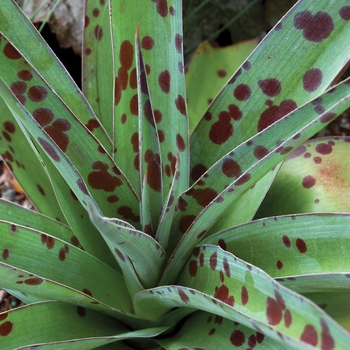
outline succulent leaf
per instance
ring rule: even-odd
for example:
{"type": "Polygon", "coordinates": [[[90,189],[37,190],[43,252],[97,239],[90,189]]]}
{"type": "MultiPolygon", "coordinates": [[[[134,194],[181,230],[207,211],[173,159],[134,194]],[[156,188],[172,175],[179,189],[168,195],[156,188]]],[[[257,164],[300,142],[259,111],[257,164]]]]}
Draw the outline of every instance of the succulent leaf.
{"type": "MultiPolygon", "coordinates": [[[[111,317],[95,311],[87,309],[81,306],[77,307],[66,303],[51,301],[49,302],[32,304],[22,307],[15,311],[11,311],[1,314],[0,323],[0,327],[2,336],[2,345],[4,348],[29,349],[36,347],[47,349],[61,349],[65,348],[74,349],[92,349],[126,339],[135,338],[146,338],[156,336],[166,330],[166,326],[152,329],[146,329],[139,331],[131,331],[121,323],[111,317]],[[31,323],[32,331],[24,335],[20,333],[28,318],[35,319],[35,321],[31,323]],[[51,319],[55,319],[55,322],[46,322],[51,319]]],[[[119,349],[125,349],[121,343],[119,349]]]]}
{"type": "Polygon", "coordinates": [[[350,212],[349,192],[350,184],[350,167],[348,162],[344,161],[348,157],[350,137],[333,137],[331,138],[320,138],[308,141],[302,145],[286,159],[262,204],[257,214],[257,217],[264,217],[274,215],[279,215],[296,213],[317,212],[350,212]],[[277,207],[275,203],[281,203],[277,207]]]}

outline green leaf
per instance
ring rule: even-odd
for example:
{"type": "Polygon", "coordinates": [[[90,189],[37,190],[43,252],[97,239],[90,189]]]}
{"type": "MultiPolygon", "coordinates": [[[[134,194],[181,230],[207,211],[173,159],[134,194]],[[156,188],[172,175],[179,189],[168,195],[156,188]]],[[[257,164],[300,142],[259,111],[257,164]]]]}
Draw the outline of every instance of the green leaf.
{"type": "Polygon", "coordinates": [[[6,221],[14,225],[26,226],[35,230],[45,232],[50,232],[50,235],[59,238],[76,246],[80,248],[79,242],[72,232],[69,227],[59,222],[39,213],[26,209],[19,205],[0,199],[0,212],[1,220],[6,221]]]}
{"type": "MultiPolygon", "coordinates": [[[[23,58],[11,59],[5,55],[5,46],[14,51],[13,46],[2,37],[0,48],[4,58],[8,65],[2,76],[6,85],[1,87],[2,93],[8,105],[18,113],[14,116],[19,119],[46,152],[57,169],[66,175],[65,177],[75,194],[87,210],[87,201],[94,206],[98,205],[105,215],[118,216],[122,218],[126,211],[131,210],[138,214],[138,203],[136,196],[127,180],[101,145],[85,126],[73,115],[71,111],[39,75],[23,58]],[[12,82],[17,80],[17,73],[25,68],[33,76],[26,86],[23,97],[13,86],[12,82]],[[9,91],[13,94],[16,100],[10,100],[9,91]],[[109,204],[118,203],[112,208],[109,204]],[[80,137],[81,133],[87,137],[80,137]]],[[[135,222],[139,221],[138,215],[134,214],[135,222]]],[[[21,54],[17,51],[17,56],[21,54]]]]}
{"type": "Polygon", "coordinates": [[[215,97],[220,91],[223,85],[241,65],[258,44],[258,39],[252,39],[229,46],[221,47],[216,47],[207,42],[200,44],[192,56],[186,67],[186,88],[187,104],[189,120],[189,130],[191,134],[208,107],[215,97]],[[210,84],[206,83],[210,80],[210,84]]]}
{"type": "MultiPolygon", "coordinates": [[[[0,126],[3,137],[0,144],[0,153],[8,168],[13,174],[20,185],[26,194],[35,207],[43,214],[60,221],[66,223],[66,221],[59,205],[46,171],[45,168],[38,158],[37,151],[32,149],[28,144],[23,130],[16,120],[7,106],[4,100],[0,97],[0,126]],[[35,177],[29,176],[29,174],[35,175],[35,177]]],[[[17,82],[14,86],[21,86],[21,82],[17,82]]]]}
{"type": "Polygon", "coordinates": [[[146,329],[139,331],[130,332],[128,328],[109,316],[85,308],[81,306],[77,307],[66,303],[49,301],[51,302],[38,303],[29,305],[7,312],[0,314],[0,324],[1,344],[3,348],[10,349],[31,349],[34,347],[39,347],[45,349],[61,349],[65,348],[74,349],[93,349],[100,346],[131,338],[146,338],[156,336],[166,330],[166,326],[152,329],[146,329]]]}
{"type": "MultiPolygon", "coordinates": [[[[203,173],[200,169],[207,169],[215,162],[231,150],[286,114],[290,112],[324,92],[339,73],[334,67],[343,68],[350,55],[350,50],[347,45],[350,22],[345,20],[339,15],[340,9],[348,4],[348,0],[334,1],[328,1],[323,3],[306,1],[298,2],[270,32],[243,65],[234,75],[213,102],[193,133],[190,140],[191,152],[191,174],[203,173]],[[313,30],[313,28],[322,28],[322,30],[313,30]]],[[[195,176],[194,181],[199,177],[195,176]]]]}
{"type": "Polygon", "coordinates": [[[119,263],[122,264],[129,259],[142,285],[146,288],[156,285],[159,281],[167,260],[167,255],[161,246],[151,237],[143,232],[121,225],[119,223],[107,218],[102,217],[93,211],[91,211],[90,216],[91,220],[101,233],[115,256],[120,258],[119,263]],[[143,254],[146,250],[147,254],[143,254]]]}
{"type": "Polygon", "coordinates": [[[153,108],[149,92],[146,69],[141,50],[141,46],[138,27],[136,34],[135,44],[136,52],[136,69],[138,93],[138,98],[139,138],[138,142],[139,148],[139,161],[138,165],[140,174],[141,200],[141,207],[140,212],[150,212],[143,218],[142,223],[143,230],[150,235],[154,236],[159,219],[159,215],[163,206],[163,182],[162,163],[160,149],[160,142],[153,108]]]}
{"type": "Polygon", "coordinates": [[[115,124],[115,144],[117,151],[115,158],[122,171],[126,174],[132,185],[137,191],[139,182],[139,175],[135,168],[130,165],[130,160],[137,157],[138,124],[136,116],[138,115],[138,103],[136,77],[136,66],[133,60],[136,50],[133,43],[136,29],[140,24],[140,38],[153,108],[159,136],[163,169],[164,173],[163,191],[164,199],[167,195],[174,173],[176,154],[179,153],[181,170],[181,192],[188,187],[188,129],[187,125],[182,48],[182,19],[181,2],[174,0],[168,0],[165,6],[157,1],[141,0],[131,0],[123,3],[121,7],[110,3],[112,20],[111,24],[114,49],[115,79],[114,83],[115,124]],[[125,23],[122,27],[119,23],[125,23]]]}
{"type": "Polygon", "coordinates": [[[174,218],[171,244],[167,249],[171,251],[178,245],[170,259],[162,280],[164,284],[172,283],[182,265],[187,259],[190,252],[199,242],[223,211],[253,185],[272,168],[277,165],[294,149],[342,112],[350,106],[349,82],[345,82],[333,88],[322,96],[322,100],[316,99],[322,107],[322,111],[315,112],[313,102],[307,104],[281,119],[262,132],[256,135],[230,152],[216,163],[188,190],[182,194],[178,202],[178,211],[174,218]]]}
{"type": "Polygon", "coordinates": [[[260,268],[273,277],[279,277],[328,273],[335,272],[350,272],[349,252],[350,248],[350,238],[348,232],[350,221],[350,214],[313,214],[311,215],[295,215],[263,219],[245,224],[223,231],[205,239],[202,243],[218,245],[242,259],[260,268]]]}
{"type": "MultiPolygon", "coordinates": [[[[61,99],[67,103],[71,111],[82,123],[86,125],[89,129],[98,139],[101,144],[107,149],[110,147],[111,142],[104,130],[100,126],[100,124],[86,100],[64,67],[41,37],[33,25],[18,7],[14,1],[8,1],[1,7],[0,20],[0,32],[16,47],[21,47],[21,52],[28,62],[35,70],[39,71],[42,77],[61,99]]],[[[9,50],[9,55],[16,55],[13,50],[9,50]]],[[[12,59],[12,64],[16,61],[12,59]]],[[[17,76],[16,81],[19,81],[17,76]]]]}
{"type": "Polygon", "coordinates": [[[197,349],[199,348],[209,350],[224,349],[228,349],[232,347],[244,349],[250,349],[254,348],[271,350],[290,349],[278,342],[266,337],[257,331],[216,315],[199,311],[189,317],[182,326],[179,332],[170,338],[162,339],[156,341],[168,350],[176,350],[181,348],[192,349],[197,349]]]}
{"type": "Polygon", "coordinates": [[[174,307],[183,307],[203,310],[242,324],[280,342],[287,346],[298,349],[312,348],[311,346],[322,348],[345,349],[350,339],[350,335],[330,318],[327,314],[303,297],[282,286],[267,275],[264,271],[249,264],[216,246],[203,245],[196,248],[181,273],[179,278],[176,282],[179,286],[166,286],[155,288],[141,292],[136,296],[136,308],[149,317],[156,318],[174,307]]]}
{"type": "Polygon", "coordinates": [[[350,192],[350,163],[343,160],[347,159],[350,149],[350,137],[330,137],[310,140],[301,146],[286,159],[281,168],[258,212],[257,217],[298,213],[315,212],[350,212],[350,204],[349,200],[350,192]]]}
{"type": "Polygon", "coordinates": [[[1,284],[3,288],[17,290],[35,296],[57,300],[69,301],[97,309],[119,309],[131,313],[132,307],[123,277],[113,269],[85,252],[59,239],[42,232],[4,222],[0,222],[0,239],[1,284]],[[40,260],[32,259],[40,256],[40,260]]]}

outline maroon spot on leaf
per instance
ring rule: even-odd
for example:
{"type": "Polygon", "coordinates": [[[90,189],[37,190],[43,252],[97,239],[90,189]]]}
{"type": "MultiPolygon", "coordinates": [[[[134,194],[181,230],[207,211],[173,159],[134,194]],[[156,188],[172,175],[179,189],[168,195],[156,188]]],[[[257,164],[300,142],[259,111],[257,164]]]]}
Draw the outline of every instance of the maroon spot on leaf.
{"type": "Polygon", "coordinates": [[[279,270],[283,268],[283,264],[279,259],[276,264],[277,269],[279,269],[279,270]]]}
{"type": "MultiPolygon", "coordinates": [[[[4,312],[0,314],[0,322],[4,321],[8,316],[8,313],[6,312],[4,312]]],[[[20,278],[24,276],[20,275],[18,277],[20,278]]]]}
{"type": "Polygon", "coordinates": [[[154,45],[154,41],[152,37],[150,36],[146,36],[142,38],[141,44],[142,48],[146,50],[150,50],[152,49],[154,45]]]}
{"type": "Polygon", "coordinates": [[[84,28],[87,28],[89,26],[90,22],[90,18],[89,17],[85,15],[84,18],[84,28]]]}
{"type": "Polygon", "coordinates": [[[115,188],[123,184],[121,180],[115,176],[111,175],[108,171],[108,165],[101,161],[97,161],[92,164],[92,168],[96,171],[91,172],[88,176],[88,182],[90,186],[94,189],[101,190],[101,189],[107,192],[111,192],[115,190],[115,188]]]}
{"type": "Polygon", "coordinates": [[[94,28],[94,34],[95,38],[99,41],[102,39],[103,35],[103,30],[101,26],[100,25],[96,25],[94,28]]]}
{"type": "Polygon", "coordinates": [[[82,179],[78,179],[77,182],[77,184],[79,188],[83,194],[87,195],[89,194],[87,189],[82,179]]]}
{"type": "Polygon", "coordinates": [[[41,285],[39,284],[43,283],[43,279],[42,279],[38,277],[31,277],[33,278],[29,278],[24,281],[25,284],[28,285],[34,286],[37,285],[41,285]]]}
{"type": "Polygon", "coordinates": [[[308,71],[307,71],[303,77],[303,87],[305,91],[309,92],[313,92],[317,90],[320,86],[322,82],[323,76],[322,71],[317,68],[313,68],[308,71]]]}
{"type": "Polygon", "coordinates": [[[160,123],[162,119],[162,112],[156,109],[155,109],[153,113],[154,113],[154,118],[156,123],[160,123]]]}
{"type": "Polygon", "coordinates": [[[326,322],[322,317],[320,321],[322,330],[321,333],[321,349],[324,350],[333,350],[335,346],[334,338],[333,337],[330,332],[329,328],[326,322]]]}
{"type": "Polygon", "coordinates": [[[313,160],[315,163],[316,164],[321,164],[322,162],[322,158],[320,157],[314,157],[313,160]]]}
{"type": "Polygon", "coordinates": [[[116,77],[114,83],[114,104],[116,107],[119,103],[121,99],[122,91],[122,89],[119,77],[116,77]]]}
{"type": "Polygon", "coordinates": [[[170,6],[169,11],[172,16],[175,16],[176,15],[176,11],[174,7],[172,6],[170,6]]]}
{"type": "Polygon", "coordinates": [[[12,233],[16,233],[18,229],[16,225],[12,224],[10,228],[10,229],[12,233]]]}
{"type": "Polygon", "coordinates": [[[170,89],[170,82],[171,78],[170,74],[168,70],[165,70],[159,74],[158,81],[159,85],[161,89],[164,93],[169,93],[170,89]]]}
{"type": "Polygon", "coordinates": [[[225,159],[222,164],[222,172],[223,172],[225,176],[230,177],[228,178],[238,177],[242,174],[240,165],[235,161],[231,159],[225,159]]]}
{"type": "Polygon", "coordinates": [[[251,68],[251,63],[249,61],[245,61],[247,62],[244,62],[243,66],[242,64],[243,69],[248,70],[251,68]]]}
{"type": "Polygon", "coordinates": [[[260,80],[258,81],[258,85],[264,94],[268,96],[273,97],[277,96],[281,91],[281,85],[280,81],[274,78],[268,78],[270,79],[260,80]]]}
{"type": "Polygon", "coordinates": [[[178,210],[182,211],[186,211],[186,208],[188,204],[187,200],[186,202],[181,196],[178,200],[177,207],[178,210]]]}
{"type": "Polygon", "coordinates": [[[136,154],[139,150],[139,136],[138,132],[136,132],[132,135],[131,139],[131,143],[133,146],[133,150],[136,154]]]}
{"type": "Polygon", "coordinates": [[[191,277],[195,277],[196,276],[198,267],[197,262],[196,260],[191,260],[189,264],[189,269],[190,275],[191,277]]]}
{"type": "MultiPolygon", "coordinates": [[[[318,114],[320,115],[325,112],[325,110],[323,106],[319,105],[318,105],[314,107],[314,111],[318,114]]],[[[322,116],[321,119],[319,120],[322,120],[322,116]]]]}
{"type": "Polygon", "coordinates": [[[178,96],[175,101],[176,108],[178,109],[181,114],[186,116],[186,103],[184,97],[182,95],[178,95],[178,96]]]}
{"type": "Polygon", "coordinates": [[[240,101],[245,101],[250,98],[252,92],[249,86],[245,84],[239,84],[235,89],[233,94],[236,99],[240,101]]]}
{"type": "Polygon", "coordinates": [[[285,302],[281,294],[276,290],[275,289],[274,293],[276,300],[279,304],[280,305],[282,310],[285,310],[286,308],[285,302]]]}
{"type": "Polygon", "coordinates": [[[229,290],[227,286],[226,285],[222,285],[219,287],[215,287],[215,291],[214,298],[218,299],[231,306],[234,306],[234,298],[233,296],[229,296],[229,290]]]}
{"type": "Polygon", "coordinates": [[[340,17],[344,20],[349,21],[350,19],[350,6],[345,6],[341,8],[339,12],[340,17]]]}
{"type": "Polygon", "coordinates": [[[230,339],[231,344],[235,346],[235,347],[239,347],[243,345],[245,342],[245,335],[242,331],[238,330],[236,330],[231,334],[230,339]]]}
{"type": "Polygon", "coordinates": [[[67,253],[65,249],[66,248],[62,248],[59,250],[59,254],[58,256],[60,261],[64,261],[66,259],[66,255],[67,253]]]}
{"type": "Polygon", "coordinates": [[[281,22],[279,23],[275,26],[275,30],[278,31],[282,29],[283,27],[283,23],[281,22]]]}
{"type": "Polygon", "coordinates": [[[10,88],[12,92],[18,100],[19,100],[21,104],[24,104],[26,100],[24,96],[22,95],[26,92],[27,88],[27,84],[23,82],[19,81],[17,82],[12,83],[10,88]]]}
{"type": "Polygon", "coordinates": [[[161,172],[160,155],[155,153],[154,154],[152,150],[146,150],[144,157],[144,159],[147,164],[147,182],[150,187],[151,188],[155,191],[157,192],[161,192],[161,172]]]}
{"type": "Polygon", "coordinates": [[[10,59],[18,59],[22,57],[20,53],[11,45],[13,44],[7,43],[5,46],[3,51],[6,57],[8,57],[10,59]]]}
{"type": "Polygon", "coordinates": [[[202,164],[196,164],[191,171],[191,177],[193,181],[197,181],[207,170],[207,168],[202,164]]]}
{"type": "Polygon", "coordinates": [[[127,116],[126,113],[123,113],[121,117],[121,124],[125,124],[127,120],[127,116]]]}
{"type": "Polygon", "coordinates": [[[93,132],[95,128],[96,129],[100,127],[100,124],[98,120],[96,119],[90,119],[86,125],[85,123],[85,125],[89,131],[93,132]]]}
{"type": "Polygon", "coordinates": [[[118,75],[120,87],[123,91],[124,90],[127,88],[128,82],[129,77],[127,69],[125,67],[121,66],[118,70],[118,75]]]}
{"type": "Polygon", "coordinates": [[[270,325],[278,325],[281,321],[283,316],[282,313],[282,308],[279,302],[272,298],[271,297],[267,297],[266,306],[266,314],[267,320],[270,325]]]}
{"type": "Polygon", "coordinates": [[[181,35],[180,34],[176,34],[175,37],[175,45],[176,49],[179,54],[182,54],[182,45],[183,39],[181,35]]]}
{"type": "Polygon", "coordinates": [[[264,158],[269,152],[267,148],[261,145],[259,145],[255,147],[253,153],[254,153],[254,157],[259,160],[260,159],[264,158]]]}
{"type": "Polygon", "coordinates": [[[190,300],[188,295],[184,292],[182,288],[178,288],[178,292],[180,297],[183,302],[188,303],[190,300]]]}
{"type": "Polygon", "coordinates": [[[241,293],[241,299],[242,305],[246,305],[248,302],[249,296],[247,288],[244,286],[242,286],[241,293]]]}
{"type": "Polygon", "coordinates": [[[15,133],[16,129],[16,128],[13,122],[9,121],[5,121],[3,124],[5,130],[10,133],[15,133]]]}
{"type": "Polygon", "coordinates": [[[299,147],[292,153],[286,158],[288,159],[292,159],[297,157],[301,155],[306,151],[306,147],[305,146],[301,146],[299,147]]]}
{"type": "Polygon", "coordinates": [[[135,222],[139,222],[140,218],[139,216],[135,215],[130,207],[126,206],[122,206],[118,208],[117,213],[123,217],[123,218],[127,220],[131,220],[135,222]]]}
{"type": "Polygon", "coordinates": [[[178,227],[180,232],[183,234],[185,233],[192,224],[196,217],[195,215],[185,215],[187,216],[183,216],[179,221],[178,227]]]}
{"type": "Polygon", "coordinates": [[[208,335],[210,336],[216,333],[214,332],[216,331],[215,328],[213,328],[209,331],[208,335]]]}
{"type": "MultiPolygon", "coordinates": [[[[11,332],[13,328],[13,323],[9,321],[6,321],[0,325],[0,336],[4,336],[2,337],[8,336],[11,332]]],[[[7,314],[6,315],[7,317],[7,314]]]]}
{"type": "Polygon", "coordinates": [[[138,114],[138,95],[136,94],[131,98],[130,103],[130,111],[133,115],[137,116],[138,114]]]}
{"type": "Polygon", "coordinates": [[[337,114],[330,112],[328,112],[323,115],[322,115],[320,119],[321,123],[328,123],[337,117],[337,114]]]}
{"type": "Polygon", "coordinates": [[[126,260],[126,259],[124,255],[119,249],[115,248],[115,250],[114,248],[115,252],[120,259],[125,262],[126,260]]]}
{"type": "Polygon", "coordinates": [[[284,313],[284,324],[286,328],[290,327],[290,326],[292,322],[292,315],[289,309],[286,309],[284,313]]]}
{"type": "Polygon", "coordinates": [[[57,162],[60,162],[60,158],[56,151],[56,149],[49,143],[44,139],[43,139],[40,137],[38,137],[38,141],[47,154],[54,160],[57,162]]]}
{"type": "Polygon", "coordinates": [[[112,196],[107,197],[107,201],[110,203],[115,203],[119,201],[119,197],[115,195],[110,195],[112,196]]]}
{"type": "Polygon", "coordinates": [[[226,243],[223,239],[219,239],[218,244],[223,250],[226,250],[226,243]]]}
{"type": "Polygon", "coordinates": [[[229,84],[233,84],[241,74],[242,70],[240,67],[237,72],[232,76],[228,83],[229,84]]]}
{"type": "Polygon", "coordinates": [[[304,158],[310,158],[311,157],[311,153],[307,152],[304,154],[304,158]]]}
{"type": "Polygon", "coordinates": [[[227,74],[227,73],[224,69],[220,69],[217,71],[217,75],[222,78],[226,76],[227,74]]]}
{"type": "Polygon", "coordinates": [[[246,183],[251,179],[251,174],[247,173],[246,173],[237,180],[236,179],[235,185],[238,186],[244,185],[246,183]]]}
{"type": "Polygon", "coordinates": [[[47,133],[51,138],[64,153],[67,149],[69,142],[69,137],[64,133],[67,131],[71,129],[71,125],[68,120],[63,119],[59,118],[52,123],[52,125],[44,128],[47,133]]]}
{"type": "Polygon", "coordinates": [[[17,73],[18,78],[25,81],[30,81],[33,77],[33,76],[29,70],[22,70],[17,73]]]}
{"type": "Polygon", "coordinates": [[[324,155],[329,154],[331,153],[333,149],[332,150],[332,145],[323,143],[321,143],[317,145],[316,148],[315,147],[317,153],[322,154],[324,155]]]}
{"type": "Polygon", "coordinates": [[[205,261],[204,256],[204,255],[202,252],[199,257],[199,263],[202,268],[204,265],[204,259],[205,261]]]}
{"type": "Polygon", "coordinates": [[[303,332],[300,338],[300,340],[311,345],[316,346],[318,342],[318,337],[317,332],[313,325],[309,324],[307,324],[304,328],[303,332]]]}
{"type": "Polygon", "coordinates": [[[168,9],[167,0],[150,0],[155,3],[156,3],[156,5],[157,13],[162,17],[166,17],[168,13],[168,9]]]}
{"type": "Polygon", "coordinates": [[[291,112],[295,109],[297,108],[297,104],[292,100],[283,100],[279,106],[275,105],[273,105],[266,109],[260,116],[260,117],[258,125],[258,132],[262,131],[263,130],[272,124],[280,119],[287,114],[291,112]]]}
{"type": "Polygon", "coordinates": [[[206,111],[203,117],[206,121],[210,121],[212,118],[212,113],[208,111],[206,111]]]}
{"type": "Polygon", "coordinates": [[[94,8],[92,14],[93,12],[93,17],[97,18],[99,16],[100,12],[98,8],[94,8]]]}
{"type": "Polygon", "coordinates": [[[183,137],[179,134],[176,135],[176,141],[177,147],[181,153],[182,152],[186,149],[185,139],[184,141],[183,137]]]}
{"type": "Polygon", "coordinates": [[[37,183],[37,188],[43,197],[44,196],[46,195],[44,189],[38,184],[37,183]]]}
{"type": "Polygon", "coordinates": [[[92,296],[92,295],[91,291],[85,288],[81,291],[84,293],[90,296],[91,298],[92,296]]]}
{"type": "Polygon", "coordinates": [[[307,176],[305,176],[302,181],[302,185],[303,187],[308,189],[312,187],[316,184],[316,180],[313,176],[309,175],[307,176]]]}
{"type": "Polygon", "coordinates": [[[213,189],[212,188],[198,189],[191,188],[185,193],[188,195],[193,197],[197,202],[200,206],[205,207],[207,206],[217,197],[218,193],[213,189]]]}
{"type": "Polygon", "coordinates": [[[77,307],[77,312],[80,317],[84,317],[86,314],[86,309],[84,307],[80,306],[77,307]]]}
{"type": "Polygon", "coordinates": [[[228,112],[224,111],[223,111],[219,113],[219,121],[215,122],[211,127],[210,131],[209,132],[209,137],[212,142],[216,144],[221,144],[226,142],[233,134],[234,129],[232,125],[231,124],[231,118],[228,112]]]}
{"type": "Polygon", "coordinates": [[[119,59],[122,67],[123,67],[127,70],[129,70],[131,68],[133,61],[134,54],[134,50],[133,46],[129,40],[125,40],[121,45],[119,55],[119,59]]]}
{"type": "MultiPolygon", "coordinates": [[[[225,273],[228,276],[226,277],[230,277],[231,274],[230,267],[229,263],[226,257],[224,257],[223,260],[223,265],[225,273]]],[[[220,241],[224,241],[222,240],[223,239],[219,240],[219,246],[222,248],[220,244],[220,241]]]]}
{"type": "Polygon", "coordinates": [[[298,249],[300,253],[305,253],[307,251],[307,247],[305,241],[303,239],[299,238],[297,238],[296,243],[297,249],[298,249]]]}
{"type": "Polygon", "coordinates": [[[31,101],[36,102],[40,102],[44,100],[47,96],[48,92],[45,87],[39,86],[34,86],[28,89],[28,96],[31,101]]]}
{"type": "Polygon", "coordinates": [[[33,111],[33,115],[34,119],[38,122],[39,125],[43,127],[51,123],[54,118],[54,115],[51,110],[50,110],[46,108],[40,108],[33,111]]]}
{"type": "Polygon", "coordinates": [[[4,249],[2,253],[2,258],[5,260],[7,260],[9,256],[9,250],[8,249],[4,249]]]}
{"type": "Polygon", "coordinates": [[[133,68],[130,73],[130,74],[129,80],[130,86],[132,89],[136,89],[137,87],[137,77],[136,68],[133,68]]]}
{"type": "Polygon", "coordinates": [[[210,261],[210,266],[212,270],[216,270],[217,264],[217,252],[215,252],[210,256],[209,263],[210,261]]]}
{"type": "Polygon", "coordinates": [[[160,143],[164,142],[165,138],[164,133],[162,130],[157,130],[159,141],[160,143]]]}
{"type": "Polygon", "coordinates": [[[294,26],[298,29],[303,30],[303,35],[306,40],[313,42],[320,42],[329,37],[332,32],[334,28],[334,24],[331,16],[325,12],[319,12],[313,16],[310,11],[306,10],[296,14],[294,18],[294,26]]]}
{"type": "Polygon", "coordinates": [[[231,104],[228,106],[229,112],[228,110],[229,117],[237,121],[241,119],[243,115],[241,111],[238,106],[234,105],[235,104],[231,104]]]}

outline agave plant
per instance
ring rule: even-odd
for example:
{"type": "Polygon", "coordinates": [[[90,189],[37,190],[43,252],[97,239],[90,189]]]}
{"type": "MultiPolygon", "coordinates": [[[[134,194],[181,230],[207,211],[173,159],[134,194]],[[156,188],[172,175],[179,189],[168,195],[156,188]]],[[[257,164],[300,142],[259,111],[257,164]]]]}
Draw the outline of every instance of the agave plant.
{"type": "MultiPolygon", "coordinates": [[[[12,1],[5,1],[0,9],[1,155],[38,211],[30,211],[0,200],[0,285],[26,302],[26,306],[0,314],[0,344],[2,349],[20,348],[81,349],[105,348],[128,349],[199,349],[254,348],[347,349],[350,339],[348,292],[349,288],[350,215],[345,213],[308,213],[252,220],[285,158],[315,152],[324,157],[317,147],[305,142],[350,105],[350,82],[333,85],[349,58],[350,7],[347,0],[300,0],[271,31],[242,65],[228,80],[202,116],[194,109],[196,96],[210,88],[212,81],[188,76],[188,105],[186,97],[183,55],[181,2],[176,0],[89,1],[85,9],[83,88],[81,92],[29,21],[12,1]],[[199,123],[189,138],[187,114],[199,123]]],[[[319,177],[308,172],[302,179],[305,190],[297,193],[306,201],[313,200],[308,190],[319,177]]],[[[341,170],[336,178],[324,173],[322,178],[342,182],[341,194],[350,184],[341,170]]],[[[318,141],[334,151],[334,159],[349,164],[328,141],[318,141]]],[[[212,79],[224,79],[224,65],[212,79]]],[[[349,139],[336,140],[349,150],[349,139]]],[[[277,207],[294,199],[282,197],[277,207]]],[[[204,73],[207,69],[203,60],[198,69],[204,73]]],[[[189,75],[195,64],[194,59],[189,66],[189,75]]]]}

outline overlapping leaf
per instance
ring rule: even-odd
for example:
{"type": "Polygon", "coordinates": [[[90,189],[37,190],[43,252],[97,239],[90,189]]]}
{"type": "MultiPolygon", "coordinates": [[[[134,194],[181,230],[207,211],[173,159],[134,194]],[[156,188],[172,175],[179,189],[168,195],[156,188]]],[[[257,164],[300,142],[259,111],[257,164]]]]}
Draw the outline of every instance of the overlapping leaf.
{"type": "Polygon", "coordinates": [[[313,346],[325,349],[345,349],[350,339],[350,335],[338,325],[324,312],[306,299],[283,287],[276,282],[263,271],[245,262],[216,246],[203,245],[197,247],[183,269],[177,282],[178,286],[166,286],[155,288],[139,293],[136,297],[136,308],[147,317],[158,317],[173,307],[184,307],[203,310],[242,324],[276,340],[292,348],[306,349],[313,346]]]}
{"type": "Polygon", "coordinates": [[[178,210],[174,218],[172,241],[169,250],[174,249],[178,239],[181,240],[171,259],[163,278],[163,282],[167,284],[175,278],[180,266],[179,261],[185,262],[190,252],[206,233],[225,207],[239,198],[241,194],[250,188],[264,175],[271,169],[278,164],[294,149],[333,119],[340,113],[350,106],[350,89],[347,81],[315,100],[322,108],[315,111],[313,103],[309,103],[300,108],[272,125],[263,132],[258,134],[226,155],[216,163],[187,191],[181,196],[178,202],[178,210]]]}

